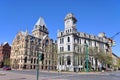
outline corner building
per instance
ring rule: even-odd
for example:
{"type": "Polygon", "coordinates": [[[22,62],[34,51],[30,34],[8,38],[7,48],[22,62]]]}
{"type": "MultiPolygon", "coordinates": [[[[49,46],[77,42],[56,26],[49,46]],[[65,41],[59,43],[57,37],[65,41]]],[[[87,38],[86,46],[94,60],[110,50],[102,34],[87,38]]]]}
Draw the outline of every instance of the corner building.
{"type": "MultiPolygon", "coordinates": [[[[88,45],[88,49],[93,48],[97,49],[98,53],[101,50],[105,52],[106,54],[110,54],[111,50],[111,46],[110,48],[108,41],[108,38],[106,37],[104,32],[100,33],[98,36],[92,35],[82,32],[78,32],[76,28],[76,24],[77,20],[73,14],[72,13],[68,13],[70,14],[67,14],[64,20],[64,24],[65,26],[64,31],[60,31],[58,30],[57,38],[58,50],[58,63],[57,68],[58,70],[69,71],[75,71],[77,67],[78,71],[80,71],[85,69],[85,63],[86,65],[85,57],[83,60],[83,55],[86,56],[85,53],[86,55],[86,45],[85,47],[86,43],[88,45]]],[[[95,66],[101,66],[101,63],[100,62],[95,60],[94,57],[95,56],[90,56],[90,50],[88,50],[88,58],[90,65],[91,63],[91,68],[94,69],[97,67],[95,66]]]]}
{"type": "Polygon", "coordinates": [[[47,31],[46,25],[43,18],[41,16],[35,25],[33,31],[32,29],[32,34],[29,34],[27,30],[25,31],[27,32],[19,31],[17,34],[14,39],[12,43],[11,52],[11,57],[10,55],[11,63],[11,67],[15,69],[36,69],[37,66],[39,62],[36,60],[38,60],[37,55],[39,53],[43,53],[44,55],[44,59],[40,64],[40,68],[44,70],[56,70],[57,63],[56,61],[57,55],[55,50],[56,46],[56,44],[51,38],[50,40],[48,33],[49,35],[48,29],[47,31]]]}

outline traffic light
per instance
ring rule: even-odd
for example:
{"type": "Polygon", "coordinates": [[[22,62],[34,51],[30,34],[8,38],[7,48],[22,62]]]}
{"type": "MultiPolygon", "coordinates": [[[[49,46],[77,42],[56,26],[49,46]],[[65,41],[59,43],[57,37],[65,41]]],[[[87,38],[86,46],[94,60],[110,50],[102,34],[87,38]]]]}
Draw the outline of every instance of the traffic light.
{"type": "Polygon", "coordinates": [[[112,43],[112,46],[115,46],[116,44],[116,42],[114,40],[112,43]]]}
{"type": "Polygon", "coordinates": [[[45,60],[44,59],[44,54],[42,54],[41,57],[41,61],[45,60]]]}
{"type": "Polygon", "coordinates": [[[44,59],[44,54],[42,53],[41,55],[40,53],[38,57],[39,61],[43,61],[44,59]]]}

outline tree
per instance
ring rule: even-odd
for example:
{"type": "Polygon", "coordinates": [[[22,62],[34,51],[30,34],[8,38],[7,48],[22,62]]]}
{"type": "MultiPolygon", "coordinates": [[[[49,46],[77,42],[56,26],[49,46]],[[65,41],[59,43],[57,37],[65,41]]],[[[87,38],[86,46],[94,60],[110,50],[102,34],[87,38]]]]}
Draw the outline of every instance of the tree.
{"type": "Polygon", "coordinates": [[[9,66],[10,66],[10,58],[5,58],[4,61],[4,65],[9,66]]]}
{"type": "Polygon", "coordinates": [[[118,58],[117,65],[119,69],[120,67],[120,58],[118,58]]]}
{"type": "Polygon", "coordinates": [[[102,68],[103,66],[107,67],[111,67],[109,66],[112,65],[112,56],[111,55],[106,53],[102,51],[99,52],[99,53],[95,55],[95,58],[102,64],[102,68]]]}

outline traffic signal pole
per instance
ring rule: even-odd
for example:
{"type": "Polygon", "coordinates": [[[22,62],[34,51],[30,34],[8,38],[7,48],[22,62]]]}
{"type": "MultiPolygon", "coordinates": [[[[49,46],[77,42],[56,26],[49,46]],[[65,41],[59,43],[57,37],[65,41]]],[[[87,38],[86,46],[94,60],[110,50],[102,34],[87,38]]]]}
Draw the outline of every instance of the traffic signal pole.
{"type": "Polygon", "coordinates": [[[36,80],[39,80],[39,54],[37,52],[37,59],[38,57],[37,62],[38,62],[36,70],[36,80]]]}
{"type": "Polygon", "coordinates": [[[39,80],[39,59],[37,59],[38,64],[37,65],[36,72],[37,76],[36,74],[36,80],[39,80]]]}
{"type": "Polygon", "coordinates": [[[89,45],[85,44],[86,50],[86,71],[87,73],[89,71],[88,64],[89,66],[88,61],[88,46],[89,45]]]}
{"type": "Polygon", "coordinates": [[[37,62],[38,62],[36,70],[36,80],[39,80],[39,61],[43,61],[44,59],[44,54],[42,53],[37,53],[37,62]]]}

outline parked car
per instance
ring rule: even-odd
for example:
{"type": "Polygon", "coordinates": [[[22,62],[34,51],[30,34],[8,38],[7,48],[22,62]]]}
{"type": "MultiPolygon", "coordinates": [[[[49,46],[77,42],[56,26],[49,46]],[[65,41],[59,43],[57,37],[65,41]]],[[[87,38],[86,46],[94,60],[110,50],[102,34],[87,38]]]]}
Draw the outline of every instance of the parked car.
{"type": "Polygon", "coordinates": [[[4,65],[3,70],[11,70],[11,67],[9,66],[5,66],[4,65]]]}

